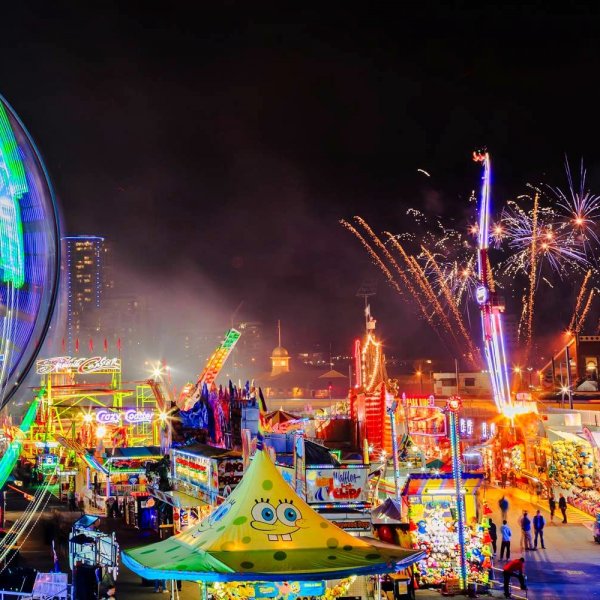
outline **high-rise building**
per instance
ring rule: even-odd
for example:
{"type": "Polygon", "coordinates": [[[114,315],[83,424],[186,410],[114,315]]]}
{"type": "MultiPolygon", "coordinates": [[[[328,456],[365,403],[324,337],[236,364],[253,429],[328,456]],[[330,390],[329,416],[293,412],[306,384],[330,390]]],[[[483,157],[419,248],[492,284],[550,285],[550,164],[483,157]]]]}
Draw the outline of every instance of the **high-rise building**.
{"type": "Polygon", "coordinates": [[[98,236],[79,235],[63,237],[65,251],[64,280],[66,284],[67,306],[67,344],[69,352],[73,352],[77,339],[86,339],[93,336],[100,328],[100,315],[99,310],[102,304],[104,288],[110,285],[105,276],[105,263],[108,250],[104,238],[98,236]]]}

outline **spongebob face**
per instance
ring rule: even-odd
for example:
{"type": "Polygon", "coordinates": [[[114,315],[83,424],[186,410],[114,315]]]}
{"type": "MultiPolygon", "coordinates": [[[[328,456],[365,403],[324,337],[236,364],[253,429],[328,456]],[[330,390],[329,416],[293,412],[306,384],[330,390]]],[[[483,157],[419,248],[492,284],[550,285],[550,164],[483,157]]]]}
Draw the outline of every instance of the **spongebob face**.
{"type": "Polygon", "coordinates": [[[251,512],[253,520],[249,524],[255,529],[268,533],[268,539],[271,541],[291,541],[291,535],[301,528],[303,521],[301,513],[293,504],[292,500],[288,501],[287,499],[279,500],[277,507],[270,503],[268,497],[265,501],[262,497],[259,502],[257,498],[251,512]]]}

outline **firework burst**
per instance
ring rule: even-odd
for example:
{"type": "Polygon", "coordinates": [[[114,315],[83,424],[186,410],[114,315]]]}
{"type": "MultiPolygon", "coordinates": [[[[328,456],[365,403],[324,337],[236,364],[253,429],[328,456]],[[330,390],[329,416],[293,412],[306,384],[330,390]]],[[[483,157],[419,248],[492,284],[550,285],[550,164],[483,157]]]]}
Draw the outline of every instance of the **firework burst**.
{"type": "Polygon", "coordinates": [[[582,160],[580,165],[579,182],[579,188],[575,185],[568,160],[565,157],[565,169],[569,188],[566,192],[557,187],[546,186],[552,193],[556,200],[556,205],[567,223],[572,227],[574,234],[586,253],[592,251],[592,243],[600,244],[598,236],[598,220],[600,216],[600,196],[592,193],[586,189],[586,171],[582,160]]]}

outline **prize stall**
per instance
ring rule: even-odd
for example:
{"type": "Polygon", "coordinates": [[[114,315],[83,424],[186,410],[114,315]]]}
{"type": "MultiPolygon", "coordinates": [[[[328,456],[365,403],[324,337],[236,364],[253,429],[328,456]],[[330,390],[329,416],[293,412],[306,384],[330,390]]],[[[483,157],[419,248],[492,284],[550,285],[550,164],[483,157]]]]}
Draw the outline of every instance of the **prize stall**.
{"type": "Polygon", "coordinates": [[[213,508],[223,502],[241,481],[244,471],[244,463],[240,452],[218,448],[203,444],[194,444],[189,446],[171,449],[171,478],[173,491],[160,491],[155,488],[150,488],[150,492],[154,498],[171,507],[172,521],[172,531],[176,534],[194,526],[210,513],[213,508]]]}
{"type": "Polygon", "coordinates": [[[594,486],[594,459],[591,444],[582,438],[572,433],[548,429],[547,433],[551,443],[551,463],[549,471],[549,475],[553,483],[559,488],[568,492],[575,486],[581,490],[591,490],[594,486]]]}
{"type": "MultiPolygon", "coordinates": [[[[416,564],[418,581],[421,587],[439,587],[458,577],[459,552],[457,530],[457,514],[455,484],[452,475],[411,474],[402,492],[403,509],[408,516],[411,548],[426,552],[426,557],[416,564]]],[[[463,474],[463,487],[465,495],[466,532],[468,571],[469,583],[488,584],[488,571],[491,566],[491,540],[487,531],[488,523],[487,516],[480,514],[479,489],[483,481],[483,474],[463,474]]]]}

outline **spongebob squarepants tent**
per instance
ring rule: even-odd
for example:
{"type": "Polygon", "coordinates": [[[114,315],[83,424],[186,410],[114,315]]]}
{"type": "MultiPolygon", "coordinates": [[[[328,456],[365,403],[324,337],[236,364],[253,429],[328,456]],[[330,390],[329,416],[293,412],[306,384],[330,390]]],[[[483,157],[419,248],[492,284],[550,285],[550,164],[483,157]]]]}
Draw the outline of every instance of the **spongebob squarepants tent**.
{"type": "Polygon", "coordinates": [[[146,579],[170,579],[204,581],[265,581],[325,579],[336,579],[352,575],[386,573],[401,569],[421,559],[423,553],[352,536],[324,518],[308,506],[286,483],[265,451],[258,451],[242,481],[225,501],[198,525],[163,541],[123,552],[123,561],[126,566],[146,579]]]}

